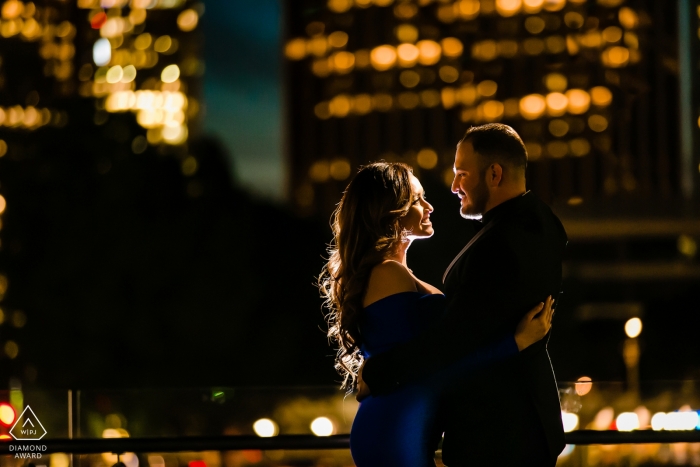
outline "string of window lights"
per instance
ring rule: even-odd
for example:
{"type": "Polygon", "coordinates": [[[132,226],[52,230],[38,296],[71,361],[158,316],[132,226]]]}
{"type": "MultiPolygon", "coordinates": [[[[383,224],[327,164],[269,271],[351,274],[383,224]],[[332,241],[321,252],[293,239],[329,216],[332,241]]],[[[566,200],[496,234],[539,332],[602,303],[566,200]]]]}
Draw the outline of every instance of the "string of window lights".
{"type": "MultiPolygon", "coordinates": [[[[552,12],[561,10],[566,6],[567,0],[460,0],[452,2],[448,0],[417,0],[413,2],[406,0],[399,1],[391,0],[328,0],[327,5],[330,10],[336,13],[343,13],[348,11],[352,8],[387,7],[394,5],[394,14],[399,17],[413,17],[417,12],[417,7],[421,7],[441,3],[440,10],[452,10],[468,19],[473,19],[480,14],[491,14],[495,12],[505,17],[513,16],[519,13],[538,13],[543,10],[552,12]]],[[[622,4],[625,0],[598,0],[599,4],[609,7],[615,7],[622,4]]],[[[584,4],[587,0],[568,0],[569,4],[584,4]]]]}
{"type": "MultiPolygon", "coordinates": [[[[308,40],[296,38],[288,42],[285,49],[287,57],[292,60],[301,60],[310,54],[318,57],[311,65],[313,74],[325,78],[332,73],[345,74],[352,72],[354,68],[365,69],[371,66],[378,71],[384,71],[397,66],[407,68],[418,64],[426,66],[434,65],[440,61],[442,55],[449,58],[459,58],[463,53],[463,44],[459,39],[452,37],[442,39],[441,43],[431,40],[422,40],[413,45],[419,35],[414,25],[404,24],[395,29],[397,37],[402,43],[396,47],[387,44],[378,46],[371,50],[359,50],[354,53],[346,51],[331,52],[333,48],[344,48],[348,41],[348,34],[339,30],[327,36],[318,35],[308,40]]],[[[611,68],[620,68],[640,62],[639,40],[633,31],[624,31],[616,26],[610,26],[602,31],[590,30],[581,34],[555,35],[543,39],[529,38],[519,42],[514,40],[487,40],[475,42],[471,48],[471,57],[481,61],[490,61],[499,57],[513,58],[520,53],[533,56],[546,52],[556,54],[566,51],[571,55],[577,55],[581,48],[603,49],[600,56],[604,66],[611,68]],[[626,47],[615,44],[623,40],[626,47]]],[[[625,7],[619,11],[620,22],[627,28],[635,28],[639,20],[633,10],[625,7]]],[[[538,17],[528,17],[524,24],[531,34],[539,34],[544,28],[544,20],[538,17]],[[530,20],[537,20],[533,27],[530,20]]],[[[458,77],[458,69],[444,66],[440,75],[445,82],[455,82],[458,77]]],[[[566,21],[570,28],[581,28],[584,20],[578,12],[568,12],[565,18],[573,14],[581,19],[566,21]]]]}
{"type": "MultiPolygon", "coordinates": [[[[84,64],[78,75],[82,83],[79,91],[82,96],[105,97],[105,111],[112,113],[130,111],[136,113],[137,123],[147,130],[147,141],[152,144],[179,145],[185,143],[188,137],[187,115],[194,115],[198,110],[197,102],[187,96],[180,78],[183,72],[189,75],[195,74],[200,64],[196,59],[183,61],[180,65],[172,63],[164,66],[160,74],[160,81],[150,78],[142,81],[140,90],[136,90],[136,78],[140,70],[157,67],[161,56],[173,55],[179,48],[178,40],[166,34],[156,37],[147,32],[142,32],[131,40],[125,40],[134,33],[135,28],[146,21],[148,10],[180,8],[185,0],[78,0],[78,8],[91,9],[88,18],[92,28],[99,29],[101,38],[93,44],[93,61],[97,67],[94,71],[91,64],[84,64]],[[130,6],[129,14],[122,16],[121,7],[130,6]]],[[[193,31],[197,26],[201,12],[189,7],[178,14],[177,25],[184,32],[193,31]]]]}

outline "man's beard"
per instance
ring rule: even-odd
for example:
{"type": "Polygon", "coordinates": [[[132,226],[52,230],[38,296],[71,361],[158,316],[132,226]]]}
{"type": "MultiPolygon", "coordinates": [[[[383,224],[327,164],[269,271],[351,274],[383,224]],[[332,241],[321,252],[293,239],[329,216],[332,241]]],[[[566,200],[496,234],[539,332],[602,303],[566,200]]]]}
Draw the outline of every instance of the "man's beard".
{"type": "Polygon", "coordinates": [[[482,178],[472,192],[469,198],[471,202],[469,206],[464,207],[460,207],[460,213],[463,218],[467,219],[480,220],[483,215],[490,197],[490,193],[484,179],[482,178]]]}

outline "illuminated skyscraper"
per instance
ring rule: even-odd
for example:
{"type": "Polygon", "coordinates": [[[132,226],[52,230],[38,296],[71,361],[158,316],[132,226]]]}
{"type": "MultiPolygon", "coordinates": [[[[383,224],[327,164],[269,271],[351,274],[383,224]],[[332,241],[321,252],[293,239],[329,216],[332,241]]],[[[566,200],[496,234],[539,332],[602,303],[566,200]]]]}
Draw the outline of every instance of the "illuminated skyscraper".
{"type": "Polygon", "coordinates": [[[293,199],[301,212],[329,214],[342,187],[358,165],[377,159],[400,160],[451,182],[455,144],[470,125],[499,121],[515,127],[527,145],[530,161],[528,172],[529,186],[543,199],[563,209],[617,211],[624,205],[640,216],[696,195],[699,159],[694,150],[698,131],[696,108],[684,104],[697,101],[689,83],[696,52],[697,2],[655,2],[643,0],[340,0],[316,1],[288,2],[288,39],[284,47],[288,65],[288,135],[293,199]]]}

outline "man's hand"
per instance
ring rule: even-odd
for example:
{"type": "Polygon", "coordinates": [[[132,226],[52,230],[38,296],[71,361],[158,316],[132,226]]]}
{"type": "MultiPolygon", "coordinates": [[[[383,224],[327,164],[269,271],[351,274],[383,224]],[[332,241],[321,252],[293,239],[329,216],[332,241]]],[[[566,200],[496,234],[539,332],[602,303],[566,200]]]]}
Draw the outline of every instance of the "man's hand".
{"type": "Polygon", "coordinates": [[[358,372],[357,379],[357,392],[355,397],[358,402],[360,402],[366,398],[371,395],[370,390],[362,378],[362,372],[365,364],[364,361],[358,372]]]}

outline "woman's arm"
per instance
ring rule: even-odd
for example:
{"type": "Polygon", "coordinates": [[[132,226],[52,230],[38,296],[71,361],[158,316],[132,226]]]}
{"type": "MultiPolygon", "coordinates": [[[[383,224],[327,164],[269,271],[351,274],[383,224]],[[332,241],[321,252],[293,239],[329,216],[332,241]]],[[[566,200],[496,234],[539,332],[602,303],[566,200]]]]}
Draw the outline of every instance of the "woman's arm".
{"type": "MultiPolygon", "coordinates": [[[[438,379],[468,372],[492,363],[512,357],[545,337],[551,328],[552,317],[554,312],[553,305],[554,301],[550,295],[546,300],[533,307],[519,322],[513,335],[508,335],[480,347],[471,352],[435,375],[438,379]]],[[[362,378],[362,367],[359,372],[356,398],[359,402],[368,396],[370,392],[362,378]]]]}
{"type": "Polygon", "coordinates": [[[553,311],[553,300],[550,295],[545,301],[532,308],[521,320],[518,324],[514,335],[506,335],[494,342],[490,342],[474,350],[454,364],[450,365],[442,372],[453,375],[466,373],[476,369],[514,356],[528,347],[544,338],[550,330],[553,311]]]}

